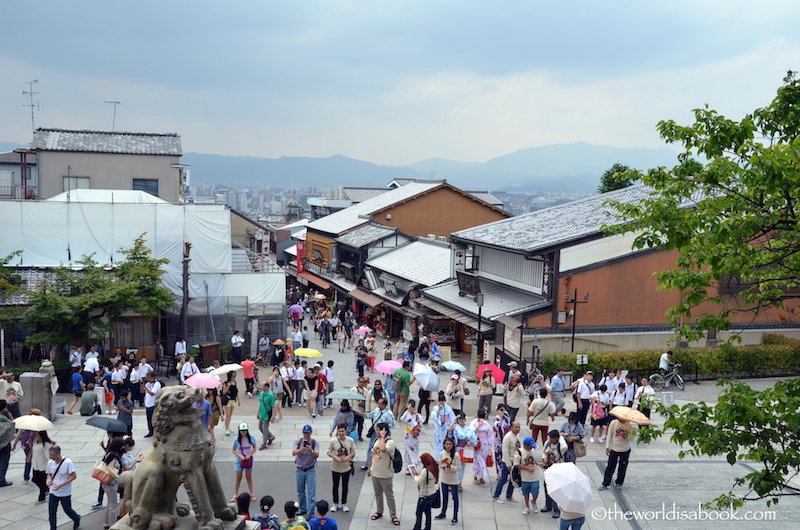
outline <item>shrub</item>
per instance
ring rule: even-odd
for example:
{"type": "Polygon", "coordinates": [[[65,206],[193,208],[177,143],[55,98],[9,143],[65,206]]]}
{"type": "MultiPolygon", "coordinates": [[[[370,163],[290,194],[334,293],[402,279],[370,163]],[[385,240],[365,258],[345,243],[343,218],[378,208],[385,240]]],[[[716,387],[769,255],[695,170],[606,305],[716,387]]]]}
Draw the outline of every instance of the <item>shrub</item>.
{"type": "Polygon", "coordinates": [[[799,342],[798,340],[783,335],[770,333],[764,333],[762,336],[762,344],[767,345],[778,345],[795,344],[799,342]]]}
{"type": "MultiPolygon", "coordinates": [[[[790,340],[789,344],[761,345],[734,347],[674,349],[673,362],[692,368],[696,366],[699,375],[713,378],[742,373],[754,376],[770,374],[792,374],[800,372],[800,341],[790,340]]],[[[573,372],[576,376],[588,370],[593,371],[597,377],[609,369],[614,368],[643,373],[649,373],[657,368],[660,357],[664,350],[654,350],[613,351],[599,352],[576,352],[588,355],[588,364],[584,366],[576,365],[576,353],[559,353],[545,354],[542,361],[542,369],[545,374],[554,374],[559,366],[573,372]]]]}

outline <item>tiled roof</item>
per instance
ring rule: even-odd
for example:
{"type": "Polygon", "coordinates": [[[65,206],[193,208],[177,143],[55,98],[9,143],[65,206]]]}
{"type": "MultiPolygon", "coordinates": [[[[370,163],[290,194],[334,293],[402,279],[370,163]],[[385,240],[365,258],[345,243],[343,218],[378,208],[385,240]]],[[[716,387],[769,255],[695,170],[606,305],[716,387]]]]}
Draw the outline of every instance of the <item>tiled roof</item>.
{"type": "Polygon", "coordinates": [[[342,192],[352,203],[356,204],[390,191],[390,188],[372,187],[343,187],[342,192]]]}
{"type": "MultiPolygon", "coordinates": [[[[20,154],[13,152],[8,152],[0,153],[0,163],[5,164],[20,164],[20,154]]],[[[36,165],[36,157],[32,155],[28,155],[26,159],[27,166],[36,165]]]]}
{"type": "Polygon", "coordinates": [[[151,133],[118,132],[77,130],[49,129],[39,128],[34,136],[33,149],[43,151],[86,152],[125,154],[182,156],[181,137],[174,133],[159,134],[151,133]]]}
{"type": "Polygon", "coordinates": [[[474,197],[494,206],[499,207],[503,207],[503,201],[500,200],[488,191],[465,191],[474,197]]]}
{"type": "Polygon", "coordinates": [[[369,222],[368,216],[377,211],[381,210],[435,188],[441,185],[441,183],[424,184],[420,183],[412,183],[389,191],[314,221],[307,225],[309,229],[325,233],[338,235],[358,226],[369,222]]]}
{"type": "Polygon", "coordinates": [[[335,239],[337,242],[354,248],[360,248],[368,245],[374,242],[382,240],[395,234],[400,230],[375,223],[370,223],[370,224],[347,233],[335,239]]]}
{"type": "Polygon", "coordinates": [[[367,265],[401,278],[426,286],[435,285],[450,278],[451,249],[448,244],[419,237],[417,240],[402,245],[368,260],[367,265]]]}
{"type": "MultiPolygon", "coordinates": [[[[481,279],[481,290],[484,295],[484,304],[482,310],[482,319],[493,320],[502,315],[522,313],[551,305],[546,298],[483,279],[481,279]]],[[[469,296],[460,297],[457,279],[434,286],[423,289],[424,296],[444,303],[461,311],[477,317],[478,313],[478,307],[473,297],[469,296]]]]}
{"type": "MultiPolygon", "coordinates": [[[[54,281],[57,277],[56,273],[49,269],[23,268],[16,268],[10,267],[11,273],[20,276],[23,282],[21,286],[22,290],[15,294],[5,297],[0,296],[0,306],[18,306],[27,305],[31,302],[27,293],[35,291],[41,286],[47,283],[54,281]]],[[[77,272],[72,273],[77,275],[77,272]]]]}
{"type": "Polygon", "coordinates": [[[638,185],[611,192],[582,199],[525,214],[452,233],[453,238],[472,243],[483,244],[528,253],[544,249],[592,235],[601,234],[601,226],[617,222],[613,210],[604,204],[608,199],[626,203],[636,203],[650,196],[652,189],[642,185],[638,185]]]}

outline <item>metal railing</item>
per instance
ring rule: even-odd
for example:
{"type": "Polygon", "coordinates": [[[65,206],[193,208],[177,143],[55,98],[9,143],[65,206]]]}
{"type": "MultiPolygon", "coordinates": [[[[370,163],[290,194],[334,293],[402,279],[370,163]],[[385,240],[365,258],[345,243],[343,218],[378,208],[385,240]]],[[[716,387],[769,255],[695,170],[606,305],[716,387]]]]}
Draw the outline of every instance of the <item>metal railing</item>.
{"type": "Polygon", "coordinates": [[[0,186],[0,200],[26,200],[24,199],[32,200],[38,198],[37,190],[37,186],[29,186],[14,185],[10,186],[0,186]]]}

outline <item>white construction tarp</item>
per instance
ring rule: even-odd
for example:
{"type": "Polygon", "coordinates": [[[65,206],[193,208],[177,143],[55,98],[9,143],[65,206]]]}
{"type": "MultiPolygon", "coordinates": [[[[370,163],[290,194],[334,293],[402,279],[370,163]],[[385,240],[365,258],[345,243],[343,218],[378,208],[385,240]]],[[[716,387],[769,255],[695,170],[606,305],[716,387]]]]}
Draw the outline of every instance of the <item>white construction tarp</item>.
{"type": "Polygon", "coordinates": [[[230,216],[223,205],[179,205],[167,203],[109,203],[0,201],[0,255],[4,256],[19,249],[23,253],[10,264],[35,267],[73,266],[85,255],[93,254],[93,258],[102,265],[111,266],[125,258],[120,249],[132,247],[135,238],[143,234],[147,244],[155,257],[168,259],[167,272],[181,274],[183,245],[185,240],[192,244],[190,273],[226,273],[231,271],[230,216]]]}

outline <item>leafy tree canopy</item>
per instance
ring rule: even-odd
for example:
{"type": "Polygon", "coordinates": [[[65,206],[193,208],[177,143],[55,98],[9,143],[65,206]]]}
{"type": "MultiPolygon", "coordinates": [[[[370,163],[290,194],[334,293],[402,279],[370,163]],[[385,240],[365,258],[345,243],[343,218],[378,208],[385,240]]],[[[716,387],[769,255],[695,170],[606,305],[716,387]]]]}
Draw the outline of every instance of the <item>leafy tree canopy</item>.
{"type": "Polygon", "coordinates": [[[718,404],[711,406],[703,402],[687,404],[681,407],[673,405],[669,410],[659,403],[656,408],[666,418],[663,428],[653,427],[638,430],[639,442],[647,442],[664,435],[667,430],[671,431],[670,440],[689,447],[679,452],[679,457],[694,456],[725,456],[729,464],[743,462],[754,470],[735,480],[729,492],[708,503],[719,509],[742,506],[746,501],[768,499],[767,504],[777,503],[781,497],[800,495],[800,491],[789,483],[800,471],[800,390],[800,379],[790,379],[777,382],[771,389],[757,391],[738,381],[719,380],[717,384],[728,386],[720,394],[718,404]]]}
{"type": "Polygon", "coordinates": [[[800,85],[794,72],[789,72],[772,102],[737,121],[731,120],[706,107],[694,110],[695,124],[682,126],[670,120],[660,122],[657,127],[661,137],[668,142],[682,144],[684,151],[679,156],[679,164],[671,169],[660,167],[645,172],[631,171],[653,192],[639,204],[608,203],[616,208],[625,224],[607,227],[607,233],[640,232],[633,246],[638,249],[656,247],[678,251],[680,255],[675,269],[657,274],[661,289],[679,289],[683,294],[683,302],[667,311],[667,316],[679,335],[691,340],[701,339],[708,330],[729,330],[735,313],[748,312],[755,315],[771,307],[783,308],[782,318],[790,320],[797,304],[787,302],[800,297],[800,220],[797,207],[800,201],[800,85]],[[693,310],[705,303],[715,304],[719,309],[693,316],[693,310]],[[682,317],[693,318],[696,326],[678,325],[682,317]],[[696,158],[708,160],[705,164],[697,163],[696,158]]]}
{"type": "Polygon", "coordinates": [[[61,344],[68,342],[73,338],[73,328],[86,338],[101,337],[113,326],[113,319],[121,317],[128,309],[142,316],[155,317],[161,311],[171,306],[174,300],[170,291],[161,285],[160,278],[164,273],[161,267],[169,260],[153,258],[142,235],[135,240],[133,247],[120,250],[126,257],[115,269],[107,270],[96,262],[92,256],[85,256],[77,263],[79,271],[62,267],[54,269],[55,278],[30,293],[31,304],[22,316],[22,321],[35,327],[36,331],[26,339],[26,344],[33,345],[47,342],[61,344]]]}
{"type": "Polygon", "coordinates": [[[631,172],[631,169],[629,166],[616,162],[608,169],[603,174],[598,189],[598,193],[602,194],[607,192],[625,188],[633,185],[637,177],[631,172]]]}

